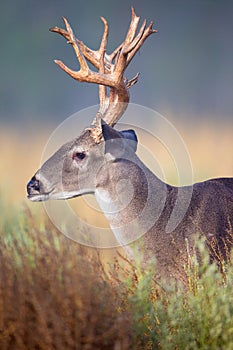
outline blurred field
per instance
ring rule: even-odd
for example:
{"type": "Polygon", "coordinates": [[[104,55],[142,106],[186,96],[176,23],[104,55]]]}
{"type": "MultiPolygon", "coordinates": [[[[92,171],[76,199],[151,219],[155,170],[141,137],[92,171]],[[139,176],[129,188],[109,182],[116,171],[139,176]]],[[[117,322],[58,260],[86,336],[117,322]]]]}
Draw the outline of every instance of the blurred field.
{"type": "Polygon", "coordinates": [[[194,181],[202,181],[208,178],[215,177],[233,177],[233,123],[222,125],[219,121],[212,124],[208,122],[203,123],[202,122],[196,130],[192,125],[184,127],[178,125],[178,129],[183,137],[188,149],[193,166],[194,181]]]}

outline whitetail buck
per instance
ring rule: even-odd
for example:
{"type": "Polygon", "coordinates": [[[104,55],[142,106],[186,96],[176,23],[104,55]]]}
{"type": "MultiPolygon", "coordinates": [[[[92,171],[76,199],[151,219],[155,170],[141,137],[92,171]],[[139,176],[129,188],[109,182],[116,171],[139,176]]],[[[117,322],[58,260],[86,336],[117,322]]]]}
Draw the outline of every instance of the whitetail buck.
{"type": "MultiPolygon", "coordinates": [[[[140,251],[143,255],[143,260],[145,264],[151,257],[155,257],[157,276],[172,277],[185,282],[185,273],[184,266],[188,259],[187,243],[191,252],[194,248],[194,237],[198,234],[204,236],[212,258],[217,260],[228,259],[233,242],[233,178],[224,178],[212,179],[192,186],[176,187],[164,183],[151,172],[136,155],[137,143],[137,138],[134,130],[118,131],[113,128],[126,109],[129,99],[128,89],[137,82],[138,76],[128,81],[124,76],[124,71],[145,40],[157,30],[152,30],[152,22],[147,28],[145,20],[137,34],[139,19],[132,8],[132,19],[124,41],[111,55],[106,54],[106,48],[108,33],[108,23],[103,17],[104,31],[100,47],[98,51],[91,50],[82,42],[75,37],[68,21],[64,18],[66,30],[56,27],[50,30],[60,34],[72,45],[80,65],[80,71],[70,70],[62,61],[55,61],[61,68],[73,78],[81,82],[95,83],[99,85],[100,108],[91,125],[84,130],[80,136],[64,145],[49,159],[42,166],[27,185],[28,198],[33,201],[44,201],[50,199],[66,199],[91,193],[94,194],[120,244],[131,241],[135,230],[145,233],[141,238],[140,251]],[[191,189],[192,195],[189,205],[181,222],[172,230],[167,229],[169,221],[173,214],[174,206],[178,204],[182,210],[184,204],[182,200],[191,189]],[[90,70],[87,60],[95,67],[97,71],[90,70]]],[[[132,256],[132,250],[128,247],[128,253],[132,256]]]]}

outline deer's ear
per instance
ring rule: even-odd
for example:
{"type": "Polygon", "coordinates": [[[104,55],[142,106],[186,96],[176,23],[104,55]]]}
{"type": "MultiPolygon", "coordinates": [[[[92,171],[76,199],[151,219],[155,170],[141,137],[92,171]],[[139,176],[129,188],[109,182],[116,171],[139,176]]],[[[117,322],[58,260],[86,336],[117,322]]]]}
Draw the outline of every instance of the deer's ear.
{"type": "Polygon", "coordinates": [[[105,153],[110,155],[111,156],[111,160],[114,160],[123,156],[125,149],[124,140],[120,132],[116,130],[107,124],[105,121],[101,120],[101,124],[103,137],[105,142],[105,153]]]}
{"type": "Polygon", "coordinates": [[[105,141],[108,141],[113,139],[122,138],[121,133],[113,128],[109,125],[102,119],[101,120],[101,125],[103,137],[105,141]]]}
{"type": "Polygon", "coordinates": [[[105,143],[105,153],[110,153],[115,159],[123,157],[123,155],[128,148],[130,148],[135,152],[136,152],[137,146],[137,137],[134,131],[132,130],[117,131],[102,120],[101,123],[102,128],[102,132],[105,143]]]}
{"type": "Polygon", "coordinates": [[[135,131],[131,129],[127,130],[124,130],[120,132],[123,136],[125,139],[129,140],[128,145],[130,147],[134,150],[135,153],[137,149],[138,140],[135,132],[135,131]]]}

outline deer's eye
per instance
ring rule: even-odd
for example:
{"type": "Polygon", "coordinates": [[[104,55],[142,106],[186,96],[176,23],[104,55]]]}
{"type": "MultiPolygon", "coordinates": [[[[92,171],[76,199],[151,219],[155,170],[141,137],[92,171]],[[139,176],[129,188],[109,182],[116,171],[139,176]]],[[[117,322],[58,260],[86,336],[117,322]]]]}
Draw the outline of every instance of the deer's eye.
{"type": "Polygon", "coordinates": [[[84,152],[76,152],[75,154],[74,152],[73,158],[79,161],[83,160],[86,156],[86,153],[84,152]]]}

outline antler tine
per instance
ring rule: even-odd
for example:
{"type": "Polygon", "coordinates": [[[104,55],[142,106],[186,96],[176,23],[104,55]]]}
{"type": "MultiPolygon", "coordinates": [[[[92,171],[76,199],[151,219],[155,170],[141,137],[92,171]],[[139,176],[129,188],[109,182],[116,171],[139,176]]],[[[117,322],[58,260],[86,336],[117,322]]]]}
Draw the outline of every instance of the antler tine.
{"type": "Polygon", "coordinates": [[[63,20],[65,24],[67,31],[69,35],[69,38],[68,43],[70,43],[72,45],[79,62],[82,70],[83,70],[88,73],[89,69],[89,68],[85,59],[81,51],[78,46],[77,42],[72,29],[69,23],[65,17],[63,17],[63,20]]]}
{"type": "MultiPolygon", "coordinates": [[[[108,27],[108,23],[104,17],[100,17],[102,21],[104,24],[104,31],[101,42],[99,50],[100,56],[99,69],[99,73],[104,74],[105,72],[105,64],[104,60],[105,56],[107,43],[108,33],[109,32],[108,27]]],[[[97,119],[99,119],[103,117],[106,107],[108,104],[109,99],[107,95],[107,89],[105,85],[99,85],[99,95],[100,105],[99,110],[97,114],[92,123],[94,126],[98,123],[97,119]]]]}
{"type": "MultiPolygon", "coordinates": [[[[142,27],[138,35],[135,39],[134,45],[132,42],[132,45],[131,52],[129,52],[127,59],[126,67],[127,67],[136,53],[142,45],[144,42],[151,34],[156,33],[159,31],[157,30],[152,28],[153,26],[153,22],[150,22],[149,26],[145,29],[146,28],[142,26],[142,27]]],[[[145,27],[146,25],[146,20],[145,22],[145,27]]]]}
{"type": "Polygon", "coordinates": [[[125,82],[128,89],[132,87],[133,85],[137,83],[140,73],[137,73],[136,76],[135,75],[132,79],[128,80],[126,78],[126,82],[125,82]]]}
{"type": "Polygon", "coordinates": [[[138,34],[131,42],[128,46],[127,50],[125,50],[125,53],[127,53],[131,51],[132,51],[133,47],[134,48],[141,38],[144,32],[146,25],[146,20],[144,20],[142,25],[138,34]]]}
{"type": "Polygon", "coordinates": [[[109,31],[108,24],[107,20],[103,17],[100,17],[104,25],[104,31],[101,42],[99,51],[101,54],[101,52],[106,50],[108,35],[109,31]]]}
{"type": "Polygon", "coordinates": [[[122,46],[121,49],[116,57],[116,61],[114,70],[118,75],[118,81],[122,80],[123,73],[126,67],[127,57],[127,50],[131,43],[134,37],[137,30],[138,25],[140,18],[141,17],[136,16],[133,6],[131,9],[132,14],[131,21],[129,28],[122,46]]]}
{"type": "Polygon", "coordinates": [[[131,7],[131,21],[130,26],[127,33],[124,43],[125,45],[129,45],[133,39],[135,35],[138,26],[139,20],[140,22],[140,17],[136,15],[133,7],[131,7]]]}

